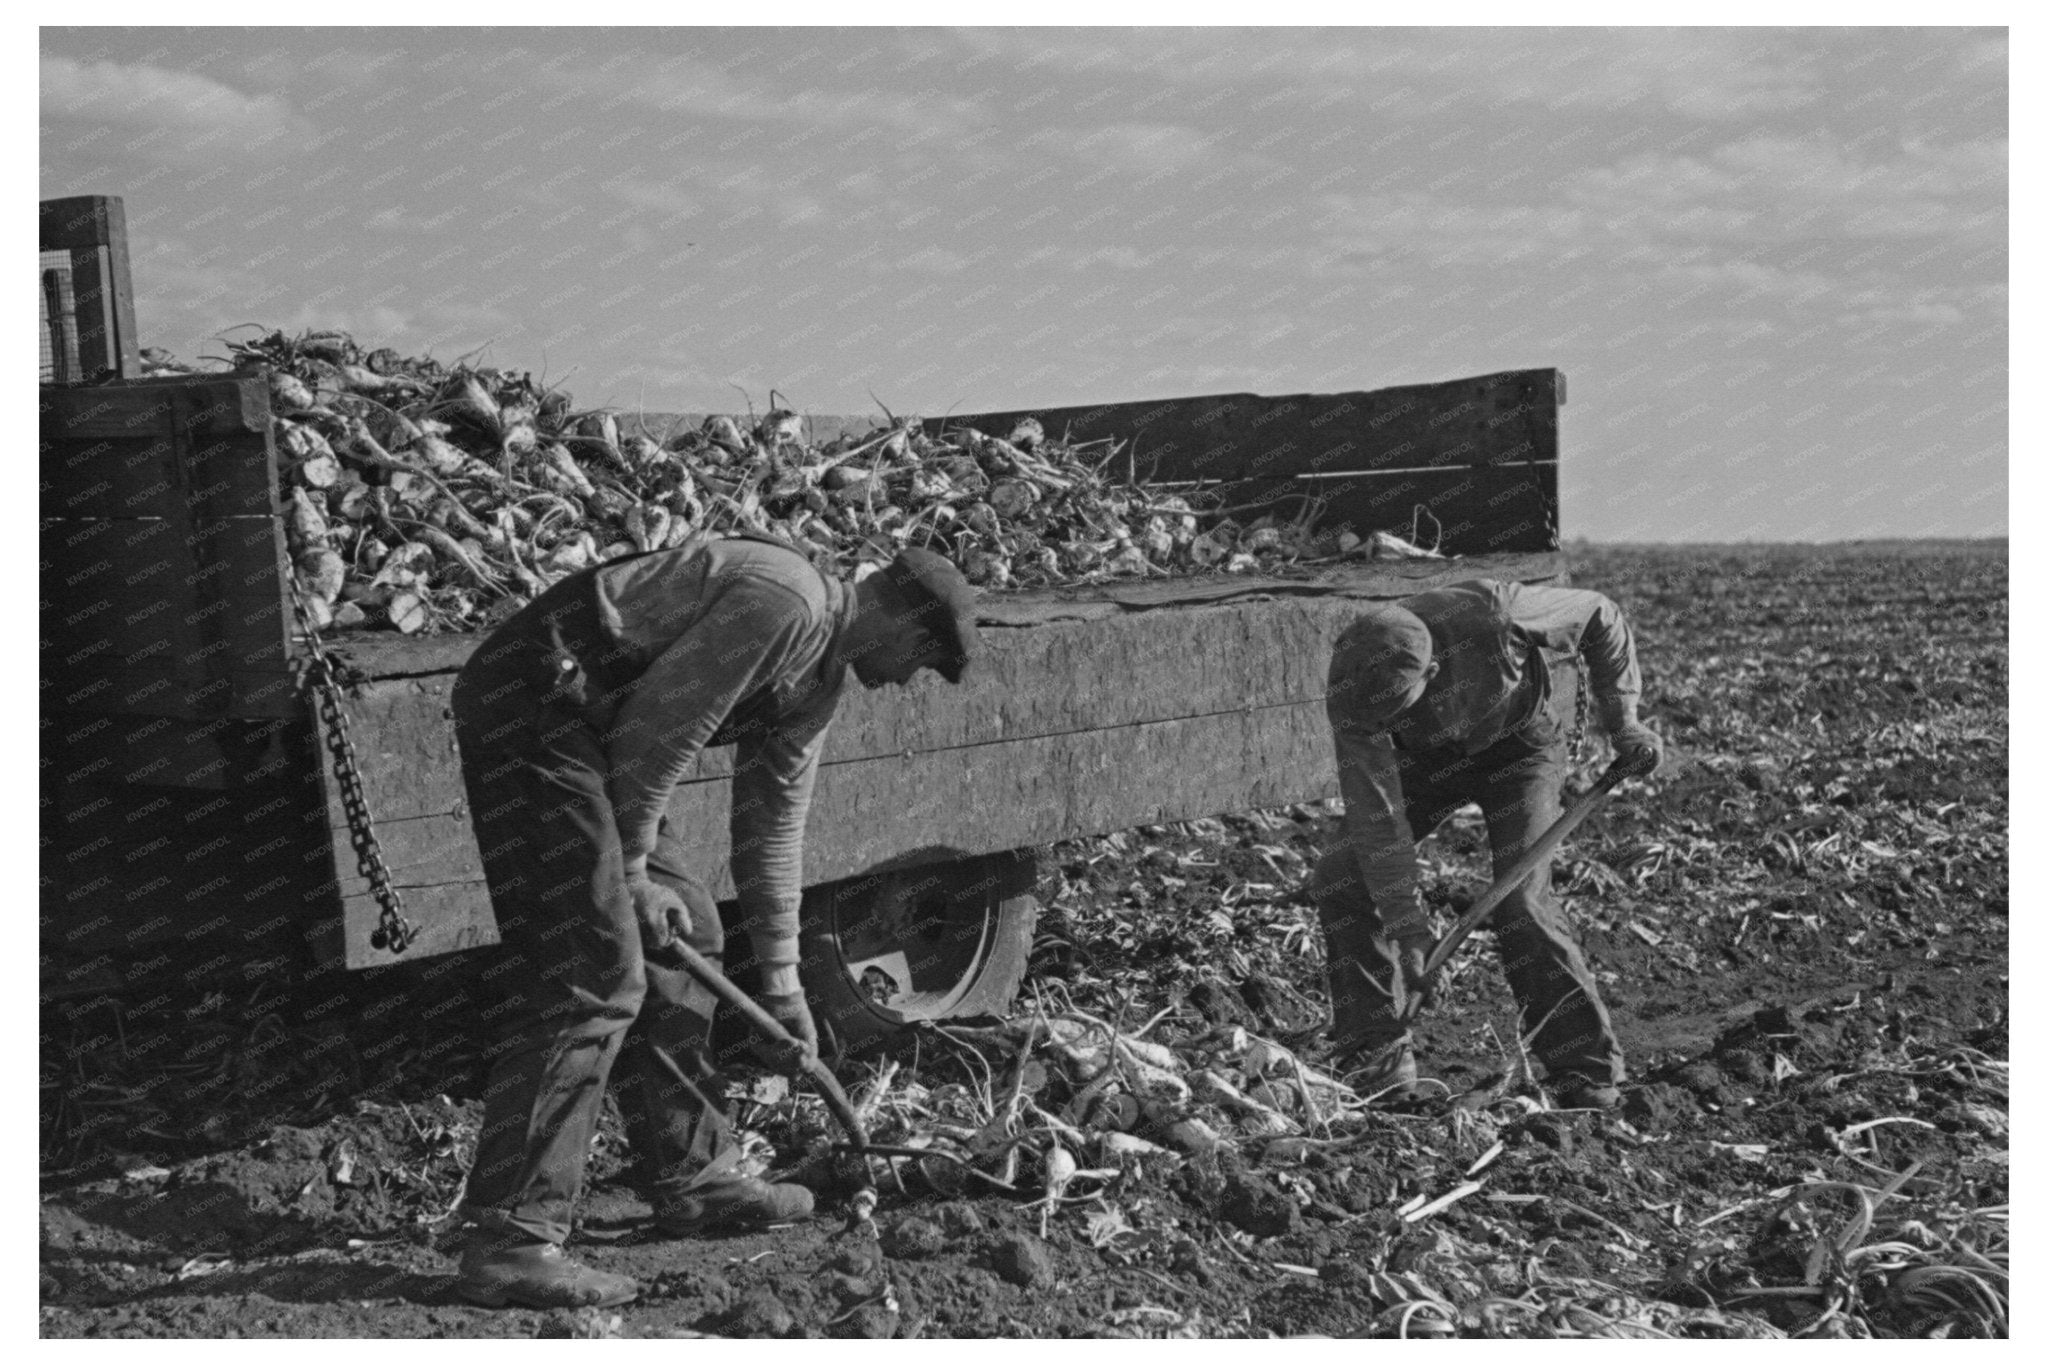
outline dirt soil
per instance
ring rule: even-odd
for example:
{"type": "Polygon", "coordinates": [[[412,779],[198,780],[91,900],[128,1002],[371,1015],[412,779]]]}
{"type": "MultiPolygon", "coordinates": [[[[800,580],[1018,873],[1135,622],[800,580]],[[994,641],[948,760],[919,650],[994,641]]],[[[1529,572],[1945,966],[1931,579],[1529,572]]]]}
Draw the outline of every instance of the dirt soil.
{"type": "MultiPolygon", "coordinates": [[[[2004,545],[1584,551],[1574,578],[1621,601],[1634,624],[1647,678],[1646,712],[1674,749],[1665,772],[1624,789],[1568,843],[1556,871],[1629,1052],[1632,1078],[1617,1113],[1557,1110],[1522,1056],[1509,998],[1484,933],[1452,964],[1450,985],[1420,1029],[1428,1096],[1317,1136],[1231,1131],[1215,1150],[1154,1153],[1085,1175],[1056,1211],[1043,1208],[1034,1156],[1017,1173],[1027,1199],[986,1194],[943,1162],[902,1163],[870,1225],[848,1221],[843,1188],[827,1183],[814,1221],[756,1235],[664,1242],[619,1180],[625,1150],[614,1115],[600,1134],[574,1254],[643,1282],[638,1301],[606,1312],[485,1311],[453,1297],[448,1221],[479,1113],[476,1056],[423,970],[44,1004],[40,1324],[43,1336],[978,1336],[1453,1335],[1902,1336],[2003,1334],[2007,1302],[2007,569],[2004,545]]],[[[1126,832],[1052,849],[1027,1001],[1058,999],[1185,1052],[1240,1027],[1318,1059],[1322,949],[1303,883],[1334,809],[1329,804],[1126,832]]],[[[876,1106],[879,1139],[900,1141],[982,1075],[965,1047],[928,1034],[841,1070],[876,1106]]],[[[1445,922],[1484,885],[1480,826],[1468,814],[1425,845],[1429,895],[1445,922]]],[[[742,1076],[741,1119],[786,1163],[825,1132],[818,1112],[742,1076]]],[[[1025,1057],[989,1074],[1054,1111],[1073,1096],[1068,1078],[1025,1057]]],[[[1146,1120],[1090,1109],[1090,1132],[1146,1120]]]]}

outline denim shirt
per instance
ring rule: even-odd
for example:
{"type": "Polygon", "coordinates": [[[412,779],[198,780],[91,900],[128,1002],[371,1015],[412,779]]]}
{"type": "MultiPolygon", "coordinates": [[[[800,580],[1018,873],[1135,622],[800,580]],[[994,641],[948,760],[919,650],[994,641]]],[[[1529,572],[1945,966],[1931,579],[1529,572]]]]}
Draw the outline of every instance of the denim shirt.
{"type": "Polygon", "coordinates": [[[625,860],[632,867],[652,853],[661,819],[678,783],[704,746],[736,745],[731,812],[732,872],[743,907],[785,922],[792,935],[801,892],[803,834],[825,736],[845,683],[846,670],[837,648],[854,611],[853,592],[789,549],[749,540],[724,540],[703,547],[634,557],[597,571],[595,590],[599,623],[627,658],[646,661],[602,731],[609,767],[608,782],[625,860]]]}
{"type": "Polygon", "coordinates": [[[1545,653],[1584,653],[1592,695],[1610,734],[1635,721],[1641,683],[1632,636],[1620,610],[1610,599],[1591,591],[1479,579],[1400,599],[1397,605],[1419,616],[1428,628],[1437,671],[1417,701],[1386,727],[1350,715],[1349,700],[1372,692],[1359,675],[1362,652],[1349,632],[1340,638],[1332,657],[1326,708],[1333,732],[1345,813],[1338,847],[1350,850],[1389,938],[1429,932],[1418,901],[1416,835],[1410,826],[1401,775],[1402,754],[1442,757],[1476,754],[1526,725],[1552,701],[1545,653]]]}

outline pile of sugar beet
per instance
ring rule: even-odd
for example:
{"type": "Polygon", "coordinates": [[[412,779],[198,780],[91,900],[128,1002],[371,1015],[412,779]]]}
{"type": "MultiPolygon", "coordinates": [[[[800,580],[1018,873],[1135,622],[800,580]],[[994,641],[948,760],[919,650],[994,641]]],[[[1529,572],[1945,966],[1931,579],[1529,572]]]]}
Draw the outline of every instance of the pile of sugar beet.
{"type": "MultiPolygon", "coordinates": [[[[627,554],[678,546],[692,533],[762,532],[789,541],[826,571],[854,577],[909,545],[949,557],[985,592],[1203,572],[1270,572],[1348,557],[1410,557],[1433,554],[1389,532],[1317,526],[1313,498],[1285,497],[1263,506],[1224,507],[1222,488],[1147,489],[1125,442],[1073,442],[1029,417],[1001,435],[884,412],[870,431],[813,442],[805,417],[772,401],[764,416],[715,416],[669,429],[611,409],[579,409],[567,393],[514,370],[401,356],[390,348],[367,349],[337,330],[230,342],[233,366],[267,370],[288,543],[304,608],[315,628],[433,632],[487,629],[567,574],[627,554]]],[[[148,361],[155,374],[187,369],[156,352],[148,361]]]]}

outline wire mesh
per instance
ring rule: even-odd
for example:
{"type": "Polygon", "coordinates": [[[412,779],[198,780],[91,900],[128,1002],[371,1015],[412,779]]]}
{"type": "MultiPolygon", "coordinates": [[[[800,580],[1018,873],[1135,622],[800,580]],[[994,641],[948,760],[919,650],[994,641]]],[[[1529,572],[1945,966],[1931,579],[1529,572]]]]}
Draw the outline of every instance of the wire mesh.
{"type": "Polygon", "coordinates": [[[39,251],[38,323],[39,343],[39,382],[46,384],[71,382],[80,368],[77,345],[77,310],[73,282],[71,253],[67,251],[39,251]]]}

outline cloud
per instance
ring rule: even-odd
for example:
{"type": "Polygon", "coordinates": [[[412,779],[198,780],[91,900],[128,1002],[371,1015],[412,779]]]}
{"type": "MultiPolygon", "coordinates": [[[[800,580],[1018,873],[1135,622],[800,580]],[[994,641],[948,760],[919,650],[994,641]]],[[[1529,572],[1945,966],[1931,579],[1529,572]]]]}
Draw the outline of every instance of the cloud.
{"type": "MultiPolygon", "coordinates": [[[[2004,241],[2007,144],[2004,139],[1895,146],[1886,157],[1859,155],[1833,139],[1767,137],[1731,143],[1697,156],[1650,152],[1566,176],[1542,202],[1465,201],[1446,192],[1323,196],[1315,225],[1322,235],[1325,268],[1343,273],[1380,256],[1407,255],[1446,265],[1502,265],[1536,258],[1597,252],[1618,264],[1682,267],[1696,263],[1703,246],[1723,251],[1818,243],[1933,241],[1977,249],[2004,241]]],[[[1817,276],[1772,278],[1763,264],[1728,268],[1724,284],[1776,294],[1813,294],[1817,276]]]]}
{"type": "Polygon", "coordinates": [[[1049,265],[1077,271],[1103,266],[1119,270],[1144,270],[1173,259],[1181,253],[1176,246],[1169,244],[1147,251],[1129,246],[1081,248],[1046,245],[1033,248],[1017,258],[1016,268],[1038,265],[1049,265]]]}
{"type": "Polygon", "coordinates": [[[676,185],[647,183],[634,181],[619,181],[607,187],[609,193],[627,203],[680,217],[692,217],[700,215],[704,211],[701,199],[696,195],[676,185]]]}
{"type": "Polygon", "coordinates": [[[1794,303],[1808,302],[1834,292],[1840,287],[1838,281],[1816,271],[1784,268],[1753,259],[1735,259],[1703,263],[1691,263],[1671,266],[1664,273],[1676,282],[1717,290],[1729,290],[1745,298],[1772,298],[1794,303]]]}
{"type": "Polygon", "coordinates": [[[1276,86],[1305,103],[1350,98],[1397,118],[1440,103],[1529,106],[1565,113],[1661,110],[1695,120],[1729,119],[1813,105],[1823,93],[1812,40],[1781,32],[1714,29],[1591,28],[1537,29],[1471,27],[1450,29],[1302,29],[974,30],[954,35],[975,61],[1005,61],[1018,70],[1151,80],[1187,89],[1276,86]]]}
{"type": "Polygon", "coordinates": [[[1801,236],[1864,238],[1947,236],[1981,243],[2002,238],[2009,144],[2004,138],[1967,140],[1949,144],[1906,143],[1883,158],[1861,156],[1831,137],[1771,137],[1729,143],[1700,158],[1651,152],[1581,174],[1566,182],[1564,199],[1667,236],[1721,236],[1763,240],[1801,236]]]}
{"type": "Polygon", "coordinates": [[[2009,310],[2009,290],[2003,282],[1924,288],[1914,288],[1880,283],[1848,291],[1841,300],[1847,309],[1838,319],[1841,324],[1857,326],[1875,323],[1939,327],[1954,326],[1993,314],[2003,321],[2009,310]]]}
{"type": "Polygon", "coordinates": [[[1508,264],[1561,248],[1592,244],[1621,235],[1625,229],[1581,207],[1563,204],[1465,203],[1427,192],[1410,192],[1394,195],[1325,195],[1320,201],[1321,215],[1314,224],[1322,232],[1326,266],[1340,268],[1377,256],[1417,254],[1436,264],[1478,266],[1508,264]]]}
{"type": "Polygon", "coordinates": [[[624,202],[675,218],[695,218],[709,214],[725,218],[771,214],[779,224],[790,225],[820,219],[827,212],[821,198],[804,187],[809,181],[823,178],[817,173],[781,174],[760,163],[695,160],[672,169],[665,180],[653,181],[629,175],[616,178],[605,186],[608,193],[624,202]]]}
{"type": "Polygon", "coordinates": [[[1846,325],[1877,323],[1935,326],[1953,326],[1965,321],[1963,310],[1954,304],[1929,302],[1885,305],[1862,310],[1845,315],[1841,320],[1846,325]]]}
{"type": "Polygon", "coordinates": [[[736,71],[710,61],[683,57],[596,69],[544,68],[537,78],[555,89],[605,97],[610,104],[632,104],[653,112],[756,123],[769,122],[799,125],[821,136],[840,137],[864,127],[890,130],[913,140],[955,138],[986,122],[975,102],[926,91],[899,91],[863,73],[857,86],[834,91],[814,82],[824,66],[809,66],[806,79],[787,79],[759,62],[759,72],[736,71]]]}
{"type": "Polygon", "coordinates": [[[276,95],[248,95],[207,76],[150,65],[109,62],[84,63],[60,56],[44,56],[41,61],[41,116],[47,120],[79,121],[145,130],[145,134],[171,134],[180,150],[217,152],[228,146],[263,146],[305,136],[309,127],[276,95]]]}
{"type": "Polygon", "coordinates": [[[977,258],[944,247],[929,245],[888,261],[878,261],[870,268],[883,271],[893,270],[927,274],[957,275],[973,267],[977,262],[977,258]]]}
{"type": "Polygon", "coordinates": [[[150,234],[131,243],[131,272],[136,285],[138,310],[152,331],[184,329],[208,337],[226,324],[264,320],[244,316],[251,287],[249,276],[219,249],[204,251],[187,240],[175,236],[150,234]]]}
{"type": "Polygon", "coordinates": [[[1198,129],[1183,125],[1134,122],[1114,124],[1086,131],[1075,136],[1070,145],[1085,158],[1102,160],[1142,173],[1180,169],[1205,160],[1215,146],[1216,140],[1198,129]]]}

